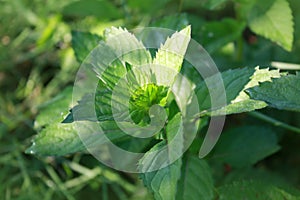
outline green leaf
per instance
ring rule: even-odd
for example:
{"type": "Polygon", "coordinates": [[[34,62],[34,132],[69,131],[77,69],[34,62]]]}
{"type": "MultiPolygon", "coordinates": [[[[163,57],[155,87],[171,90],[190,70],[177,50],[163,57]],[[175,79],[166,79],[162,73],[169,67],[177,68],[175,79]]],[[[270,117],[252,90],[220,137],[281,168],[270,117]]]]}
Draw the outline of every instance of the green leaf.
{"type": "Polygon", "coordinates": [[[182,167],[182,171],[181,178],[178,185],[178,191],[176,196],[176,200],[186,200],[184,199],[193,200],[212,200],[214,196],[214,187],[212,175],[209,167],[206,161],[202,160],[195,156],[188,156],[182,167]]]}
{"type": "Polygon", "coordinates": [[[89,54],[99,43],[99,42],[102,38],[99,36],[88,32],[72,31],[72,46],[74,50],[76,58],[78,61],[78,62],[82,63],[84,60],[89,54]]]}
{"type": "MultiPolygon", "coordinates": [[[[282,189],[283,189],[291,194],[300,196],[300,191],[295,188],[291,188],[291,184],[286,176],[286,174],[280,174],[276,171],[272,171],[267,168],[263,167],[260,167],[253,166],[249,167],[241,168],[231,170],[230,173],[222,174],[225,175],[222,179],[220,185],[230,184],[236,181],[242,181],[247,180],[263,182],[267,184],[271,184],[282,189]]],[[[213,169],[216,170],[218,169],[213,169]]]]}
{"type": "Polygon", "coordinates": [[[168,88],[163,86],[158,86],[154,84],[148,84],[141,87],[134,91],[130,98],[129,104],[129,108],[132,118],[137,124],[141,121],[143,121],[149,123],[150,119],[148,115],[150,108],[154,105],[159,105],[163,107],[166,105],[166,101],[168,90],[168,88]]]}
{"type": "Polygon", "coordinates": [[[220,109],[221,110],[214,111],[210,114],[214,115],[218,115],[222,113],[222,112],[226,112],[226,114],[231,114],[244,112],[248,112],[266,107],[267,105],[264,101],[254,100],[249,97],[246,92],[247,89],[258,85],[258,83],[271,81],[271,78],[278,78],[283,75],[286,75],[280,73],[279,70],[260,69],[256,66],[254,74],[250,77],[250,81],[245,85],[243,89],[235,99],[231,101],[229,105],[224,108],[220,109]]]}
{"type": "Polygon", "coordinates": [[[82,143],[75,129],[72,124],[55,123],[55,124],[50,125],[43,129],[37,134],[33,140],[31,147],[26,150],[26,153],[41,155],[46,156],[52,155],[59,156],[77,152],[85,150],[85,146],[82,143]]]}
{"type": "Polygon", "coordinates": [[[154,3],[153,4],[153,0],[142,0],[144,1],[136,0],[128,0],[128,6],[133,9],[138,10],[142,13],[145,14],[145,13],[148,14],[157,13],[158,10],[164,8],[164,6],[171,0],[164,0],[158,1],[154,3]]]}
{"type": "Polygon", "coordinates": [[[212,10],[216,9],[222,5],[229,0],[206,0],[203,2],[203,6],[208,9],[212,10]]]}
{"type": "Polygon", "coordinates": [[[65,89],[55,97],[49,101],[44,103],[40,107],[39,113],[36,118],[34,124],[34,129],[39,130],[43,127],[51,124],[58,123],[62,122],[69,112],[69,108],[71,107],[72,101],[72,95],[73,89],[72,87],[68,87],[65,89]]]}
{"type": "Polygon", "coordinates": [[[167,28],[173,30],[180,30],[184,28],[189,25],[189,21],[186,13],[181,13],[183,14],[178,14],[167,16],[161,19],[157,20],[150,24],[153,27],[160,27],[167,28]]]}
{"type": "Polygon", "coordinates": [[[178,160],[166,167],[154,172],[149,172],[141,175],[141,176],[144,181],[145,186],[154,194],[154,198],[157,200],[174,200],[176,194],[177,182],[180,176],[180,172],[181,160],[178,160]]]}
{"type": "MultiPolygon", "coordinates": [[[[215,87],[212,92],[216,92],[216,94],[220,94],[222,89],[220,85],[222,83],[218,83],[218,77],[215,75],[206,79],[199,87],[197,91],[198,101],[201,106],[200,108],[203,113],[207,112],[207,114],[215,116],[216,115],[232,114],[236,113],[247,112],[266,107],[267,105],[264,101],[254,100],[249,97],[245,91],[247,89],[256,86],[260,82],[271,81],[271,78],[277,78],[281,76],[279,70],[259,69],[258,67],[254,69],[250,68],[246,68],[230,70],[221,73],[226,93],[226,100],[228,105],[224,107],[218,108],[210,108],[210,96],[209,91],[205,83],[209,84],[215,87]]],[[[222,100],[217,100],[217,102],[222,100]]]]}
{"type": "Polygon", "coordinates": [[[243,167],[252,165],[270,155],[278,151],[280,148],[277,143],[277,137],[275,133],[270,129],[266,127],[260,126],[243,126],[228,130],[222,134],[216,146],[213,154],[211,159],[221,163],[225,163],[230,165],[234,167],[243,167]]]}
{"type": "Polygon", "coordinates": [[[126,62],[134,66],[145,65],[143,64],[151,63],[152,60],[150,52],[146,50],[146,49],[142,42],[137,39],[133,34],[122,28],[111,27],[111,28],[105,30],[104,34],[104,38],[106,43],[114,52],[117,57],[124,63],[126,62]]]}
{"type": "MultiPolygon", "coordinates": [[[[242,68],[240,69],[228,70],[224,72],[221,73],[222,78],[225,90],[226,90],[226,99],[227,103],[231,103],[229,102],[235,99],[245,86],[249,81],[249,79],[254,72],[254,69],[248,68],[242,68]]],[[[222,90],[221,85],[223,83],[218,82],[218,74],[217,74],[207,78],[204,83],[204,81],[200,82],[202,83],[197,87],[196,92],[198,99],[201,111],[210,109],[211,104],[210,101],[210,97],[211,99],[209,92],[210,92],[207,86],[207,85],[215,89],[212,92],[216,91],[216,94],[220,94],[222,93],[221,88],[222,90]]],[[[213,108],[216,109],[218,108],[213,108]]]]}
{"type": "Polygon", "coordinates": [[[112,93],[111,92],[102,81],[99,81],[99,83],[96,89],[95,97],[93,94],[85,94],[79,102],[78,100],[78,104],[73,107],[70,111],[69,115],[64,119],[63,123],[70,123],[74,121],[88,120],[89,121],[96,121],[95,117],[95,113],[96,111],[96,116],[98,121],[113,120],[113,118],[111,108],[111,97],[112,93]]]}
{"type": "MultiPolygon", "coordinates": [[[[95,121],[94,106],[95,108],[98,121],[113,120],[111,106],[112,102],[118,103],[114,107],[124,108],[128,102],[124,102],[129,98],[133,91],[149,81],[151,78],[150,68],[148,71],[143,68],[139,70],[140,65],[151,63],[152,58],[149,52],[147,51],[142,43],[136,39],[136,37],[125,29],[112,27],[112,28],[106,30],[104,35],[105,42],[101,42],[99,46],[91,54],[86,61],[86,64],[92,65],[100,80],[96,92],[95,96],[92,94],[86,94],[79,102],[79,104],[72,109],[71,113],[64,122],[72,122],[74,113],[77,120],[90,120],[95,121]],[[112,99],[112,91],[115,91],[115,95],[117,99],[112,99]],[[116,83],[119,83],[120,87],[121,88],[115,89],[116,83]]],[[[120,116],[124,113],[124,109],[119,109],[120,116]]]]}
{"type": "Polygon", "coordinates": [[[153,193],[156,200],[174,200],[176,195],[177,187],[177,183],[180,177],[181,171],[181,159],[177,159],[174,163],[173,161],[179,156],[182,155],[183,142],[183,138],[182,131],[183,131],[182,118],[180,114],[177,114],[168,124],[166,128],[167,135],[167,139],[157,144],[148,151],[140,161],[138,168],[141,173],[141,177],[146,187],[153,193]],[[162,152],[161,150],[173,140],[176,144],[167,146],[167,151],[162,152]],[[154,171],[153,170],[159,167],[163,167],[161,169],[154,171]]]}
{"type": "Polygon", "coordinates": [[[64,16],[73,17],[81,17],[94,16],[102,20],[114,19],[118,19],[123,15],[119,12],[121,11],[115,7],[110,1],[104,0],[77,0],[79,1],[74,1],[67,5],[63,8],[62,13],[64,16]]]}
{"type": "Polygon", "coordinates": [[[295,74],[297,75],[290,75],[282,77],[278,79],[274,79],[270,82],[261,83],[257,86],[253,88],[248,89],[247,91],[251,97],[252,98],[257,100],[261,100],[267,102],[269,106],[279,109],[289,110],[293,111],[297,111],[300,112],[300,73],[295,74]]]}
{"type": "Polygon", "coordinates": [[[288,193],[282,189],[272,185],[257,181],[238,181],[240,182],[235,182],[231,184],[223,186],[219,188],[218,189],[218,199],[222,200],[235,199],[247,199],[266,200],[264,199],[280,200],[284,199],[289,200],[294,200],[299,199],[299,195],[298,197],[292,195],[288,193]]]}
{"type": "MultiPolygon", "coordinates": [[[[178,160],[173,163],[163,168],[156,171],[144,173],[141,174],[141,178],[142,178],[145,185],[153,194],[155,199],[158,200],[174,200],[175,198],[177,187],[177,183],[179,179],[180,175],[181,160],[178,160]]],[[[160,147],[160,145],[164,144],[166,142],[162,142],[152,148],[152,150],[155,150],[160,147]]],[[[145,155],[145,159],[146,157],[148,155],[145,155]]]]}
{"type": "Polygon", "coordinates": [[[241,37],[243,31],[246,25],[245,23],[233,19],[227,18],[225,18],[220,21],[212,22],[208,22],[203,25],[201,30],[200,33],[199,40],[203,45],[207,51],[211,53],[217,50],[230,42],[234,41],[240,37],[241,37]]]}
{"type": "Polygon", "coordinates": [[[294,31],[293,24],[294,26],[292,12],[289,6],[289,3],[285,0],[268,0],[263,3],[259,1],[256,2],[249,14],[248,21],[250,27],[252,31],[259,35],[261,35],[271,40],[281,46],[287,51],[291,51],[293,42],[293,35],[294,31]]]}
{"type": "Polygon", "coordinates": [[[181,32],[176,32],[169,38],[164,43],[157,52],[154,61],[153,59],[153,64],[161,66],[153,69],[157,82],[160,83],[168,81],[169,85],[167,86],[170,86],[174,81],[174,80],[176,73],[175,73],[180,71],[185,53],[189,44],[191,31],[191,27],[187,25],[187,27],[180,31],[181,32]],[[164,71],[165,66],[166,67],[175,72],[173,74],[167,71],[164,71]]]}
{"type": "Polygon", "coordinates": [[[81,132],[79,137],[75,124],[71,123],[55,123],[48,126],[44,128],[33,138],[31,147],[26,150],[26,153],[35,154],[45,156],[60,156],[78,152],[86,151],[86,147],[92,148],[96,148],[103,144],[107,141],[103,138],[106,137],[111,141],[115,141],[121,138],[126,138],[127,135],[121,131],[114,121],[108,121],[99,123],[99,125],[104,132],[104,134],[98,134],[97,131],[89,130],[86,132],[81,132]]]}

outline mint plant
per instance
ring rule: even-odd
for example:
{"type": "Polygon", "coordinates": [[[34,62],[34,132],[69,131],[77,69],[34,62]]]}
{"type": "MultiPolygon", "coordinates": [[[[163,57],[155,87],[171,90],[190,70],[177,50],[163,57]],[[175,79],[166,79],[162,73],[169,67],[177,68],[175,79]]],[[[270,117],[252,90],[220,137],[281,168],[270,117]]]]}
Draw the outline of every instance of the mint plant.
{"type": "MultiPolygon", "coordinates": [[[[155,199],[214,199],[216,195],[221,199],[238,198],[243,195],[235,191],[240,187],[244,187],[250,191],[261,192],[260,183],[246,182],[238,182],[233,185],[224,186],[215,190],[211,172],[208,163],[209,159],[199,159],[194,149],[195,145],[190,146],[188,151],[184,153],[184,146],[186,133],[189,129],[184,127],[189,119],[193,120],[192,129],[197,129],[198,134],[202,132],[208,117],[252,111],[269,106],[281,109],[299,111],[298,99],[300,76],[265,68],[256,67],[255,69],[247,67],[225,71],[221,73],[226,95],[226,105],[222,107],[211,107],[208,85],[217,83],[217,74],[203,80],[199,83],[189,79],[194,89],[199,108],[199,112],[186,121],[170,87],[181,87],[176,82],[176,76],[167,72],[167,77],[158,69],[167,66],[179,73],[187,76],[195,71],[184,63],[184,56],[190,40],[190,25],[182,30],[171,35],[157,51],[153,57],[137,38],[125,29],[112,27],[106,30],[102,41],[110,50],[124,52],[128,46],[138,46],[137,50],[133,51],[118,58],[103,70],[99,77],[94,98],[88,94],[84,94],[81,100],[66,114],[71,104],[72,89],[68,88],[57,97],[43,110],[36,120],[35,126],[40,132],[34,139],[33,144],[26,152],[42,155],[56,155],[60,156],[80,151],[85,151],[86,145],[78,135],[73,125],[74,121],[94,121],[89,111],[90,107],[95,108],[96,118],[105,135],[116,145],[129,151],[146,152],[143,157],[139,160],[137,168],[146,187],[152,192],[155,199]],[[152,123],[164,123],[150,138],[135,140],[124,133],[117,123],[121,121],[131,131],[138,131],[131,126],[135,124],[142,128],[147,128],[152,123]],[[176,146],[168,147],[167,153],[155,153],[167,146],[173,139],[176,146]],[[139,70],[139,64],[148,64],[144,70],[139,70]],[[175,44],[180,45],[176,54],[172,48],[175,44]],[[117,90],[118,98],[113,100],[113,91],[117,90]],[[160,85],[155,81],[164,79],[165,85],[160,85]],[[115,89],[121,82],[123,86],[120,90],[115,89]],[[127,108],[128,116],[122,117],[127,108]],[[124,99],[128,99],[128,105],[123,108],[126,103],[124,99]],[[112,106],[119,108],[113,112],[112,106]],[[114,100],[118,100],[116,104],[110,103],[114,100]],[[166,116],[162,115],[163,108],[166,116]]],[[[213,153],[212,162],[229,163],[233,166],[239,167],[251,165],[271,154],[278,151],[277,138],[271,131],[259,127],[242,127],[226,134],[220,138],[219,144],[213,153]],[[248,150],[253,147],[254,143],[260,142],[257,149],[248,150]],[[215,161],[218,155],[226,154],[215,161]]],[[[81,61],[96,44],[94,39],[101,40],[100,36],[85,33],[75,32],[73,34],[77,41],[73,44],[77,58],[81,61]]],[[[271,186],[266,189],[271,193],[265,194],[269,199],[276,192],[285,199],[293,195],[276,186],[271,186]]],[[[100,137],[91,133],[84,133],[90,141],[102,139],[100,137]]],[[[200,134],[195,140],[203,140],[204,136],[200,134]]],[[[94,68],[95,73],[99,73],[100,69],[94,68]]],[[[142,129],[151,131],[153,129],[142,129]]]]}

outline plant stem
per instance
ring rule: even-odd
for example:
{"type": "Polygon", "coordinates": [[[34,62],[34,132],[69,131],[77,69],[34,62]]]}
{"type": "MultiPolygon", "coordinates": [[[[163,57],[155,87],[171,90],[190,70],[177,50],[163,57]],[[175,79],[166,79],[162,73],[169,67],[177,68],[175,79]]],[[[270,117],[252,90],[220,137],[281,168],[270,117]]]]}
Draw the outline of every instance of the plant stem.
{"type": "Polygon", "coordinates": [[[182,10],[183,2],[185,0],[180,0],[179,3],[178,12],[179,14],[182,10]]]}
{"type": "Polygon", "coordinates": [[[236,44],[236,61],[241,62],[243,58],[243,57],[244,41],[243,36],[241,36],[237,39],[236,44]]]}
{"type": "Polygon", "coordinates": [[[296,127],[290,125],[275,119],[263,114],[259,112],[253,111],[255,112],[250,112],[249,115],[261,120],[269,123],[275,126],[283,128],[288,130],[291,131],[298,133],[300,133],[300,128],[296,127]]]}

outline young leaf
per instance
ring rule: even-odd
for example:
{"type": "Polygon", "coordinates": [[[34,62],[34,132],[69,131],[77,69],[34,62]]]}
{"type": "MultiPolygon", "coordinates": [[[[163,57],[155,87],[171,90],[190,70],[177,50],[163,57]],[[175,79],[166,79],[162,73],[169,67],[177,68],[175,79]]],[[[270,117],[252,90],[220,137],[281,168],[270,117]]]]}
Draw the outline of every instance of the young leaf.
{"type": "Polygon", "coordinates": [[[233,199],[247,199],[266,200],[264,199],[280,200],[284,199],[289,200],[294,200],[299,199],[299,196],[295,196],[289,193],[278,187],[263,182],[255,181],[239,181],[228,185],[223,186],[219,188],[218,189],[218,199],[222,200],[233,199]]]}
{"type": "Polygon", "coordinates": [[[293,24],[293,18],[291,9],[287,0],[267,0],[262,3],[260,1],[256,1],[256,3],[250,12],[248,19],[251,30],[257,34],[265,37],[277,43],[281,46],[287,51],[291,51],[293,42],[293,35],[294,31],[293,24]]]}
{"type": "Polygon", "coordinates": [[[72,31],[72,46],[75,53],[76,59],[78,60],[81,64],[88,55],[99,43],[102,38],[99,36],[95,34],[92,34],[88,32],[72,31]]]}
{"type": "Polygon", "coordinates": [[[150,52],[146,50],[145,46],[131,33],[126,30],[121,28],[112,27],[110,28],[105,30],[105,31],[104,35],[106,44],[113,50],[115,55],[124,63],[126,62],[134,66],[145,65],[143,64],[151,63],[152,58],[150,52]]]}
{"type": "Polygon", "coordinates": [[[162,68],[166,67],[169,68],[175,72],[179,72],[181,68],[184,56],[186,52],[191,36],[190,37],[191,32],[191,28],[192,27],[188,26],[179,32],[174,33],[170,38],[168,38],[158,51],[152,63],[161,66],[153,69],[157,82],[160,83],[168,81],[169,85],[167,86],[170,86],[174,81],[174,80],[176,73],[172,73],[164,72],[164,70],[162,74],[162,68]],[[167,78],[166,74],[168,74],[167,78]]]}
{"type": "Polygon", "coordinates": [[[187,199],[192,200],[212,200],[214,196],[214,188],[212,175],[209,167],[206,161],[202,160],[195,156],[188,156],[188,157],[184,163],[183,162],[181,178],[178,184],[178,189],[176,197],[176,200],[183,200],[187,199]]]}
{"type": "Polygon", "coordinates": [[[212,159],[218,162],[229,164],[235,167],[243,167],[247,166],[252,165],[266,157],[278,151],[280,148],[277,143],[277,137],[275,133],[270,129],[265,127],[259,126],[244,126],[242,127],[238,127],[227,131],[222,134],[216,146],[213,154],[211,159],[212,159]]]}
{"type": "Polygon", "coordinates": [[[300,112],[300,73],[295,74],[297,75],[290,75],[282,77],[278,79],[274,79],[270,82],[261,83],[257,86],[253,88],[247,89],[247,91],[251,97],[252,98],[257,100],[261,100],[267,102],[270,106],[278,109],[282,109],[287,110],[296,111],[300,112]]]}

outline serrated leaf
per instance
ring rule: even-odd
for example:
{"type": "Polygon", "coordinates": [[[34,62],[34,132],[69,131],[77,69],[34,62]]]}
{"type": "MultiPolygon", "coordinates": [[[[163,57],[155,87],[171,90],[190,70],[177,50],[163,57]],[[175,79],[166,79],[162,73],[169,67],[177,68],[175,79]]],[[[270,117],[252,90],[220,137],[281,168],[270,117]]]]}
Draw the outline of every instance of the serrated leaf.
{"type": "Polygon", "coordinates": [[[270,155],[278,151],[280,148],[277,143],[277,137],[275,132],[268,128],[260,126],[242,126],[227,131],[222,134],[216,146],[213,154],[211,159],[215,160],[215,161],[228,164],[234,167],[243,167],[252,165],[270,155]]]}
{"type": "Polygon", "coordinates": [[[246,24],[233,19],[228,18],[224,18],[224,19],[220,21],[208,22],[203,25],[201,30],[200,33],[199,40],[208,52],[212,53],[230,42],[234,41],[235,40],[241,36],[246,24]]]}
{"type": "Polygon", "coordinates": [[[65,89],[55,97],[49,101],[44,103],[40,107],[39,113],[36,118],[34,124],[34,129],[39,130],[43,127],[51,124],[58,123],[62,122],[63,120],[67,115],[71,106],[72,102],[72,94],[73,90],[72,87],[68,87],[65,89]]]}
{"type": "Polygon", "coordinates": [[[113,118],[111,108],[111,97],[112,93],[111,92],[102,81],[99,81],[98,85],[96,89],[95,95],[91,94],[85,94],[79,102],[78,100],[78,104],[73,107],[70,111],[69,115],[63,120],[63,123],[70,123],[74,121],[79,121],[83,120],[94,121],[99,120],[97,121],[113,120],[113,118]],[[96,113],[96,118],[95,116],[96,113]]]}
{"type": "Polygon", "coordinates": [[[294,25],[293,20],[292,12],[288,2],[285,0],[267,0],[262,3],[258,0],[251,10],[248,18],[248,22],[250,27],[252,31],[259,35],[261,35],[271,40],[281,46],[287,51],[291,51],[293,42],[294,25]]]}
{"type": "Polygon", "coordinates": [[[180,71],[185,53],[189,44],[191,31],[191,27],[187,25],[187,27],[180,31],[181,32],[176,32],[169,38],[164,43],[157,52],[155,57],[153,61],[153,64],[160,66],[158,67],[153,69],[153,71],[156,77],[156,80],[158,84],[163,83],[167,81],[169,85],[167,86],[170,86],[174,81],[174,80],[176,73],[180,71]],[[173,73],[166,71],[165,72],[163,68],[169,68],[173,73]]]}
{"type": "Polygon", "coordinates": [[[61,156],[77,152],[85,152],[87,147],[90,148],[96,148],[108,141],[103,138],[109,138],[112,142],[121,138],[125,138],[127,135],[121,131],[115,122],[109,121],[99,123],[99,125],[104,134],[98,134],[99,130],[91,131],[93,130],[87,130],[87,132],[81,133],[79,137],[79,135],[74,124],[70,123],[55,123],[48,126],[44,128],[33,138],[31,147],[26,150],[26,153],[35,154],[45,156],[61,156]]]}
{"type": "Polygon", "coordinates": [[[174,200],[176,195],[177,187],[177,183],[180,177],[181,171],[181,158],[175,160],[178,156],[182,155],[183,147],[183,137],[182,133],[183,129],[181,114],[177,114],[168,124],[166,128],[167,136],[167,140],[165,140],[152,147],[150,151],[146,153],[142,159],[140,160],[138,168],[141,173],[141,177],[145,185],[153,194],[156,200],[174,200]],[[167,147],[167,151],[160,151],[173,140],[176,144],[167,147]],[[152,170],[159,168],[159,170],[154,171],[152,170]]]}
{"type": "MultiPolygon", "coordinates": [[[[256,66],[255,70],[251,68],[246,68],[231,70],[226,71],[221,73],[226,93],[227,106],[219,108],[210,108],[210,96],[209,91],[207,87],[204,82],[199,87],[197,94],[200,107],[201,111],[205,113],[205,110],[210,109],[209,113],[207,114],[215,116],[217,115],[232,114],[236,113],[247,112],[266,107],[268,105],[263,101],[255,100],[251,99],[246,93],[245,90],[251,87],[257,86],[259,82],[271,81],[271,78],[277,78],[281,76],[279,70],[260,69],[256,66]]],[[[222,83],[218,83],[218,76],[213,76],[206,79],[207,84],[210,84],[214,88],[213,93],[220,94],[222,89],[220,85],[222,83]]],[[[222,100],[217,100],[217,102],[222,100]]]]}
{"type": "Polygon", "coordinates": [[[63,8],[62,13],[64,16],[73,17],[82,17],[93,16],[99,18],[100,20],[115,19],[119,18],[123,15],[119,12],[121,11],[115,7],[110,1],[104,0],[98,1],[100,0],[77,0],[79,1],[74,1],[68,4],[64,7],[63,8]]]}
{"type": "Polygon", "coordinates": [[[300,112],[300,73],[295,74],[297,75],[290,75],[282,77],[277,79],[273,79],[272,82],[270,82],[260,83],[259,86],[254,87],[249,89],[247,89],[247,91],[251,97],[252,98],[257,100],[261,100],[267,102],[269,106],[279,109],[289,110],[293,111],[297,111],[300,112]]]}
{"type": "Polygon", "coordinates": [[[81,64],[88,55],[99,43],[99,42],[102,38],[99,36],[95,34],[92,34],[88,32],[72,31],[72,46],[74,50],[76,58],[81,64]]]}
{"type": "Polygon", "coordinates": [[[114,108],[119,108],[120,117],[124,112],[125,106],[127,110],[126,103],[133,91],[142,85],[148,82],[151,78],[150,67],[148,70],[143,68],[139,69],[140,65],[144,65],[151,62],[151,56],[142,43],[136,39],[136,37],[125,29],[113,27],[105,30],[105,42],[101,42],[97,48],[90,55],[87,59],[85,64],[91,65],[98,76],[100,80],[95,95],[91,94],[88,94],[83,97],[77,106],[72,109],[72,113],[68,116],[64,122],[72,122],[74,113],[77,120],[90,120],[95,121],[95,111],[96,108],[97,120],[101,121],[108,120],[113,120],[112,111],[112,102],[114,102],[114,108]],[[112,100],[112,94],[115,90],[116,98],[112,100]],[[114,89],[118,82],[120,86],[119,89],[114,89]]]}
{"type": "Polygon", "coordinates": [[[26,153],[41,155],[46,156],[53,155],[57,156],[64,155],[76,152],[86,150],[72,124],[66,124],[56,123],[51,125],[50,125],[43,129],[37,134],[33,140],[31,147],[26,150],[26,153]]]}
{"type": "Polygon", "coordinates": [[[240,182],[235,182],[231,184],[223,186],[219,188],[218,189],[218,199],[222,200],[235,199],[250,199],[263,200],[267,199],[278,200],[286,199],[287,200],[295,200],[299,199],[299,196],[294,196],[288,193],[282,189],[272,185],[257,181],[238,181],[240,182]]]}
{"type": "Polygon", "coordinates": [[[157,200],[174,200],[176,194],[177,182],[180,176],[180,172],[181,160],[178,160],[168,166],[157,171],[151,172],[146,173],[141,175],[142,178],[146,187],[154,194],[154,198],[157,200]]]}
{"type": "Polygon", "coordinates": [[[111,27],[111,28],[105,30],[105,31],[104,35],[106,44],[112,49],[117,57],[124,63],[126,62],[134,66],[144,65],[148,63],[151,63],[152,60],[150,52],[146,50],[145,46],[143,45],[141,41],[137,40],[137,39],[133,34],[122,28],[111,27]]]}
{"type": "Polygon", "coordinates": [[[176,200],[200,200],[198,199],[205,200],[212,200],[214,196],[214,187],[212,175],[209,167],[206,161],[202,160],[195,156],[188,156],[187,160],[183,163],[181,178],[179,182],[178,189],[176,197],[176,200]]]}
{"type": "MultiPolygon", "coordinates": [[[[229,70],[221,73],[221,77],[223,81],[224,87],[226,91],[226,102],[230,104],[230,101],[234,100],[243,89],[245,85],[249,82],[249,79],[254,72],[254,69],[248,68],[243,68],[239,69],[229,70]]],[[[216,74],[204,80],[198,87],[196,92],[198,99],[201,111],[210,109],[211,103],[210,97],[211,99],[209,92],[214,92],[217,94],[221,94],[225,91],[222,91],[221,82],[219,82],[219,74],[216,74]],[[208,87],[212,87],[210,88],[208,90],[208,87]]]]}

